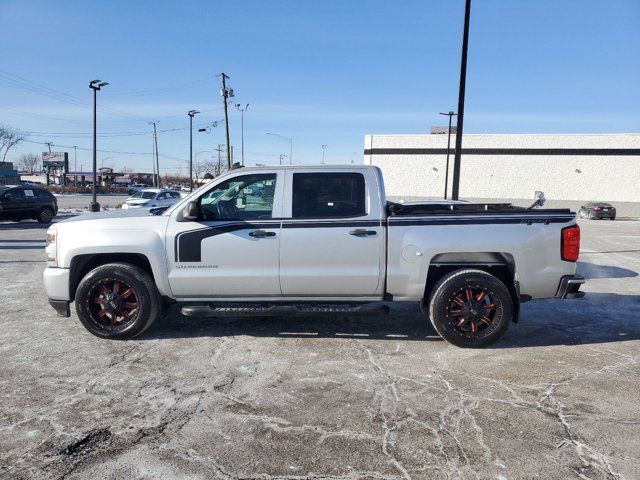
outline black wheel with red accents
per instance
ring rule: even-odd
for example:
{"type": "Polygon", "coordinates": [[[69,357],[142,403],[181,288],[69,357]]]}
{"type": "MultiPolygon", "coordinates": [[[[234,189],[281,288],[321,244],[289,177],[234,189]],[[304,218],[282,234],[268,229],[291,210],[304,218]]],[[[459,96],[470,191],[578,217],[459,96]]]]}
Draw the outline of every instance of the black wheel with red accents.
{"type": "Polygon", "coordinates": [[[115,339],[127,339],[132,338],[140,334],[149,327],[161,312],[161,299],[153,280],[145,271],[133,265],[127,264],[107,264],[98,267],[89,272],[81,281],[76,291],[75,300],[78,317],[86,329],[93,334],[102,338],[115,339]]]}
{"type": "Polygon", "coordinates": [[[507,288],[498,278],[484,271],[472,269],[453,271],[445,276],[435,285],[429,300],[429,312],[431,323],[441,337],[456,346],[470,348],[486,346],[500,339],[505,333],[512,320],[514,310],[513,301],[507,288]]]}

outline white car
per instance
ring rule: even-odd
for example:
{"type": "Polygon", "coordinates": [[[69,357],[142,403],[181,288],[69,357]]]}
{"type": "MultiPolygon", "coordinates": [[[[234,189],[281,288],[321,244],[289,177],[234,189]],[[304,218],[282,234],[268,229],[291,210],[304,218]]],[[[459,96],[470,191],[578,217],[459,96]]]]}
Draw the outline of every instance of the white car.
{"type": "MultiPolygon", "coordinates": [[[[91,333],[102,338],[123,339],[138,336],[162,313],[163,306],[175,302],[184,317],[381,314],[389,310],[385,302],[417,302],[440,336],[461,347],[482,347],[501,338],[511,322],[518,322],[520,303],[541,298],[580,298],[583,278],[575,274],[581,236],[575,213],[567,209],[546,209],[515,207],[508,204],[401,204],[387,202],[381,170],[373,166],[295,166],[236,168],[217,178],[169,208],[89,213],[56,223],[48,229],[44,283],[49,302],[61,315],[70,316],[70,303],[74,301],[79,320],[91,333]]],[[[544,203],[540,194],[535,205],[544,203]]]]}
{"type": "Polygon", "coordinates": [[[121,209],[142,208],[146,208],[164,206],[169,207],[181,199],[180,193],[176,191],[168,189],[148,188],[138,191],[126,200],[121,209]]]}

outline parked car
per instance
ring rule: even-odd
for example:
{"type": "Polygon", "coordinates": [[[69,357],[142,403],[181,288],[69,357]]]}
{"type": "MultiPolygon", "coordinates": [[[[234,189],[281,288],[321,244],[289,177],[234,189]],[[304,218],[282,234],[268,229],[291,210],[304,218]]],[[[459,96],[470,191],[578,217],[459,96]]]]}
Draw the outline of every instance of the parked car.
{"type": "Polygon", "coordinates": [[[581,207],[577,215],[581,218],[597,219],[601,219],[608,218],[615,221],[616,215],[616,209],[610,204],[602,202],[589,202],[582,206],[581,207]]]}
{"type": "Polygon", "coordinates": [[[302,166],[254,167],[229,171],[164,212],[144,211],[89,213],[58,223],[48,231],[48,266],[44,273],[45,290],[51,304],[61,316],[70,316],[70,303],[74,300],[79,320],[93,335],[111,339],[129,339],[145,331],[162,313],[163,304],[175,303],[183,315],[193,317],[380,314],[389,311],[385,302],[417,302],[438,333],[446,340],[461,347],[482,347],[502,337],[510,323],[518,321],[521,302],[543,298],[578,298],[584,279],[576,274],[581,231],[569,209],[534,209],[501,204],[460,204],[436,209],[386,202],[381,170],[373,166],[302,166]],[[257,196],[245,193],[256,184],[275,190],[275,195],[257,196]]]}
{"type": "Polygon", "coordinates": [[[58,211],[57,201],[54,195],[48,190],[44,188],[28,186],[0,186],[0,219],[19,221],[26,219],[35,219],[39,222],[45,224],[51,223],[58,211]]]}
{"type": "Polygon", "coordinates": [[[161,206],[170,206],[177,202],[181,197],[180,193],[173,190],[167,189],[148,188],[139,190],[126,200],[122,207],[123,209],[138,208],[145,207],[145,208],[161,206]]]}
{"type": "Polygon", "coordinates": [[[136,184],[132,184],[128,186],[128,194],[133,194],[138,191],[142,189],[146,189],[151,187],[150,186],[146,184],[138,183],[136,184]]]}

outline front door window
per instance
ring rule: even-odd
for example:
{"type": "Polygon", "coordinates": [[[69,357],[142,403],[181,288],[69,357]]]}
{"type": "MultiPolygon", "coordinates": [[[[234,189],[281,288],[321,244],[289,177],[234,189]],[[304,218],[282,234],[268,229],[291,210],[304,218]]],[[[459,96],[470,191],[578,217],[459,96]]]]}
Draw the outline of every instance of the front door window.
{"type": "Polygon", "coordinates": [[[267,220],[272,218],[273,205],[276,182],[276,174],[256,174],[236,177],[221,183],[205,194],[199,199],[201,215],[203,221],[240,220],[248,221],[255,220],[267,220]]]}

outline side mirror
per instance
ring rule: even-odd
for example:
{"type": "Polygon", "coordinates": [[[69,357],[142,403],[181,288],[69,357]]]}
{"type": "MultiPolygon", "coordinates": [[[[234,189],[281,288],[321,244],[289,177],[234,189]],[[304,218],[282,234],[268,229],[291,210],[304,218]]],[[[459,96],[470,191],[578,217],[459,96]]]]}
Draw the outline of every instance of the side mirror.
{"type": "Polygon", "coordinates": [[[182,216],[185,220],[194,221],[198,220],[200,216],[200,209],[197,202],[193,201],[189,201],[182,211],[182,216]]]}
{"type": "Polygon", "coordinates": [[[541,191],[535,191],[534,196],[534,202],[529,208],[531,209],[537,207],[541,207],[545,204],[546,200],[544,193],[541,191]]]}

